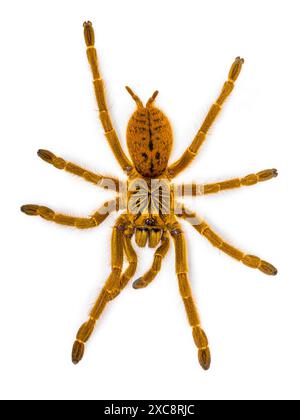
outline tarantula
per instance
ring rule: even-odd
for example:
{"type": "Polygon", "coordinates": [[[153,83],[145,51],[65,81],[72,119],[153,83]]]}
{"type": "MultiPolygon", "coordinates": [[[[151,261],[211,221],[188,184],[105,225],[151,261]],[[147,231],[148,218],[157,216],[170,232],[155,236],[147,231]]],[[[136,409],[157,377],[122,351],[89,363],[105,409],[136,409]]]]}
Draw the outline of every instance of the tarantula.
{"type": "MultiPolygon", "coordinates": [[[[107,108],[103,82],[99,69],[93,28],[91,22],[84,22],[84,36],[87,49],[87,57],[92,71],[94,88],[104,133],[119,164],[128,177],[128,181],[124,183],[117,179],[93,173],[63,159],[46,150],[38,150],[38,156],[59,169],[64,169],[106,189],[114,190],[117,195],[115,199],[107,202],[88,218],[82,218],[59,214],[44,206],[30,204],[22,206],[21,210],[28,215],[39,216],[49,221],[82,229],[90,228],[100,225],[112,211],[124,210],[118,218],[114,226],[111,241],[111,272],[102,289],[99,296],[90,313],[88,321],[83,324],[79,330],[72,351],[72,360],[75,365],[83,358],[86,343],[90,337],[100,316],[108,303],[116,297],[134,275],[137,267],[137,255],[131,243],[133,235],[139,247],[149,246],[156,249],[152,266],[144,275],[132,284],[135,289],[144,288],[151,283],[161,268],[162,261],[168,251],[170,238],[175,242],[176,270],[180,291],[197,349],[200,364],[205,371],[210,368],[211,359],[208,340],[202,327],[189,282],[185,235],[177,218],[185,219],[214,246],[249,267],[256,268],[268,275],[277,275],[277,270],[273,265],[253,255],[246,254],[224,241],[205,221],[189,210],[178,200],[182,195],[182,188],[173,184],[172,180],[190,164],[197,154],[210,128],[221,110],[223,103],[232,91],[241,70],[244,60],[237,56],[231,67],[226,81],[219,96],[210,108],[204,121],[191,144],[177,161],[168,166],[173,140],[171,125],[166,115],[153,104],[159,91],[154,92],[145,106],[136,94],[129,87],[125,87],[138,106],[130,119],[127,128],[127,144],[131,160],[127,156],[121,146],[107,108]],[[126,269],[122,272],[124,255],[129,263],[126,269]]],[[[220,191],[251,185],[277,177],[276,169],[267,169],[255,174],[211,184],[200,185],[193,183],[185,186],[184,195],[195,196],[216,193],[220,191]]]]}

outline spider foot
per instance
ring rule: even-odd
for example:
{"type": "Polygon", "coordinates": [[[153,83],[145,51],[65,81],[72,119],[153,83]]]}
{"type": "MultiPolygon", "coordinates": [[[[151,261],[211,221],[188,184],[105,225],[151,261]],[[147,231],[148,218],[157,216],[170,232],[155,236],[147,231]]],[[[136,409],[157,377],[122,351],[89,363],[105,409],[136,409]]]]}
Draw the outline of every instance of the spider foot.
{"type": "Polygon", "coordinates": [[[82,359],[84,355],[85,348],[85,344],[83,342],[76,340],[74,343],[72,351],[72,360],[73,364],[77,365],[82,359]]]}
{"type": "Polygon", "coordinates": [[[95,37],[93,27],[91,22],[90,21],[86,21],[83,25],[84,29],[84,36],[86,44],[87,47],[91,47],[94,46],[95,41],[95,37]]]}
{"type": "Polygon", "coordinates": [[[204,370],[208,370],[210,367],[211,362],[211,358],[209,346],[207,337],[203,329],[198,325],[193,327],[193,335],[194,341],[198,349],[198,356],[199,362],[201,366],[204,370]]]}
{"type": "Polygon", "coordinates": [[[267,262],[262,260],[259,267],[258,267],[260,271],[261,271],[265,274],[274,276],[277,275],[278,271],[273,265],[267,262]]]}
{"type": "Polygon", "coordinates": [[[275,276],[278,272],[276,268],[271,264],[263,260],[259,260],[261,259],[256,256],[252,255],[245,255],[242,260],[243,264],[244,264],[249,267],[258,269],[262,272],[267,275],[275,276]]]}
{"type": "Polygon", "coordinates": [[[39,149],[37,152],[37,154],[41,159],[50,164],[51,164],[58,169],[63,170],[61,169],[66,169],[67,162],[63,159],[59,157],[58,158],[55,154],[48,150],[43,149],[39,149]]]}
{"type": "Polygon", "coordinates": [[[76,341],[74,343],[72,353],[72,361],[75,365],[79,363],[82,359],[84,355],[85,349],[85,344],[88,340],[92,334],[93,331],[96,323],[96,320],[91,317],[88,321],[81,326],[78,332],[76,337],[76,341]]]}
{"type": "Polygon", "coordinates": [[[54,211],[47,207],[32,204],[29,204],[21,206],[20,210],[24,213],[31,216],[40,216],[45,219],[50,221],[54,219],[55,213],[54,211]]]}
{"type": "Polygon", "coordinates": [[[38,215],[39,213],[39,207],[40,206],[31,204],[28,204],[21,206],[20,210],[24,213],[28,215],[38,215]]]}
{"type": "Polygon", "coordinates": [[[237,58],[236,56],[235,62],[240,62],[242,65],[244,63],[244,59],[239,56],[237,58]]]}
{"type": "Polygon", "coordinates": [[[243,62],[244,64],[244,59],[240,57],[236,57],[236,58],[230,70],[228,79],[234,82],[235,81],[236,81],[239,75],[242,68],[243,62]]]}
{"type": "Polygon", "coordinates": [[[257,174],[259,181],[265,181],[273,178],[278,176],[278,172],[277,169],[273,168],[274,169],[269,169],[262,171],[258,173],[257,174]]]}
{"type": "Polygon", "coordinates": [[[198,356],[199,362],[202,368],[206,371],[210,368],[211,362],[211,358],[209,346],[198,350],[198,356]]]}
{"type": "Polygon", "coordinates": [[[143,277],[141,277],[135,281],[134,282],[132,287],[135,289],[138,289],[143,288],[147,286],[147,284],[143,279],[143,277]]]}
{"type": "Polygon", "coordinates": [[[39,149],[37,152],[37,155],[42,159],[48,163],[53,163],[53,162],[56,157],[53,153],[47,150],[43,149],[39,149]]]}

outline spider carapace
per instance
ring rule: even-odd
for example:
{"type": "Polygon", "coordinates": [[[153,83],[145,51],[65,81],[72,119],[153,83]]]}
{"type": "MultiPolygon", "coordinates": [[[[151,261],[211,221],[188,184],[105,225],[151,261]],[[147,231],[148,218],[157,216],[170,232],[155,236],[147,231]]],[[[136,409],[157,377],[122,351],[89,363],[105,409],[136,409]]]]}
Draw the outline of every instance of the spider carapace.
{"type": "Polygon", "coordinates": [[[185,207],[180,199],[184,196],[195,196],[215,193],[244,186],[250,186],[277,176],[276,169],[269,169],[248,175],[214,183],[201,185],[192,183],[182,186],[173,184],[172,180],[190,164],[197,154],[210,128],[221,110],[224,102],[231,92],[239,75],[244,61],[239,56],[235,59],[219,95],[211,107],[194,139],[179,159],[169,166],[169,160],[173,139],[171,126],[168,119],[155,105],[157,91],[151,96],[145,106],[136,94],[127,86],[128,91],[136,103],[137,108],[130,119],[127,129],[127,144],[131,161],[124,152],[112,123],[106,103],[103,81],[99,69],[93,28],[91,22],[84,22],[84,32],[88,60],[92,71],[94,88],[100,116],[105,136],[119,164],[128,177],[126,184],[115,178],[97,174],[65,160],[46,150],[38,150],[38,156],[58,169],[63,169],[99,186],[115,191],[116,198],[104,204],[90,216],[85,218],[75,217],[57,213],[45,206],[29,204],[22,206],[21,210],[28,215],[37,215],[49,221],[82,229],[98,226],[114,211],[122,211],[113,228],[111,242],[111,273],[105,283],[91,311],[88,319],[78,331],[72,352],[73,363],[77,364],[83,357],[86,343],[90,337],[96,324],[107,304],[115,298],[134,276],[137,266],[137,255],[132,243],[133,236],[138,246],[155,248],[152,266],[145,274],[133,283],[133,288],[138,289],[148,286],[159,272],[163,259],[169,250],[170,238],[175,244],[175,265],[179,288],[198,354],[200,365],[206,370],[210,367],[211,359],[208,341],[202,326],[196,305],[194,301],[188,276],[187,254],[184,232],[179,222],[180,218],[188,222],[215,247],[249,267],[257,269],[268,275],[274,275],[278,272],[274,266],[254,255],[246,254],[225,241],[201,218],[185,207]],[[128,262],[127,268],[123,269],[124,257],[128,262]]]}

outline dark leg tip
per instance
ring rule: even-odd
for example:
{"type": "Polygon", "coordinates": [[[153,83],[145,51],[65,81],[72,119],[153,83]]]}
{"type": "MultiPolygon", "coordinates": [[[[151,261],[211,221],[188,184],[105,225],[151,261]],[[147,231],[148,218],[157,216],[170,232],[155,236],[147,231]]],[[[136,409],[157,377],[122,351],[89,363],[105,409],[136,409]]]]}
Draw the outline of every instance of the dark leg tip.
{"type": "Polygon", "coordinates": [[[51,152],[47,150],[41,149],[40,148],[37,152],[37,154],[40,158],[49,163],[51,163],[55,157],[55,155],[51,152]]]}
{"type": "Polygon", "coordinates": [[[132,288],[133,287],[135,289],[139,289],[144,287],[144,285],[142,281],[142,277],[140,277],[140,278],[133,282],[132,288]]]}
{"type": "Polygon", "coordinates": [[[22,205],[20,209],[21,211],[22,212],[28,215],[37,215],[38,213],[39,206],[38,205],[28,204],[26,205],[22,205]]]}
{"type": "Polygon", "coordinates": [[[265,274],[268,275],[273,276],[277,275],[278,271],[273,265],[267,262],[262,260],[259,267],[257,268],[265,274]]]}
{"type": "Polygon", "coordinates": [[[90,21],[86,21],[83,23],[83,27],[92,26],[92,22],[90,21]]]}
{"type": "Polygon", "coordinates": [[[235,60],[238,61],[240,61],[243,65],[245,61],[243,57],[242,59],[239,55],[238,58],[237,56],[235,60]]]}
{"type": "Polygon", "coordinates": [[[85,347],[84,343],[76,340],[74,343],[72,351],[72,361],[74,365],[77,365],[82,359],[84,355],[85,347]]]}
{"type": "Polygon", "coordinates": [[[210,351],[208,347],[204,348],[206,349],[199,349],[198,354],[198,356],[199,362],[204,371],[210,370],[209,369],[211,365],[211,358],[210,351]]]}

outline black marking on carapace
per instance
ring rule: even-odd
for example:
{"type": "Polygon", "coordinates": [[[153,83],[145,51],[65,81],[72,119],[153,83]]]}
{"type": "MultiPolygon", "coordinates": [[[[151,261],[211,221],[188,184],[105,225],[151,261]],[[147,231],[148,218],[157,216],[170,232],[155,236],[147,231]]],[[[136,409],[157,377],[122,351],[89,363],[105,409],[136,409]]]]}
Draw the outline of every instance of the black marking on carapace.
{"type": "Polygon", "coordinates": [[[148,144],[149,150],[152,151],[154,147],[153,145],[153,141],[151,139],[148,144]]]}
{"type": "Polygon", "coordinates": [[[153,161],[151,158],[150,171],[152,174],[154,171],[154,166],[153,161]]]}
{"type": "Polygon", "coordinates": [[[159,160],[160,160],[160,152],[157,152],[155,156],[156,159],[159,160]]]}
{"type": "Polygon", "coordinates": [[[142,153],[141,155],[144,157],[145,161],[149,158],[148,157],[147,153],[142,153]]]}

